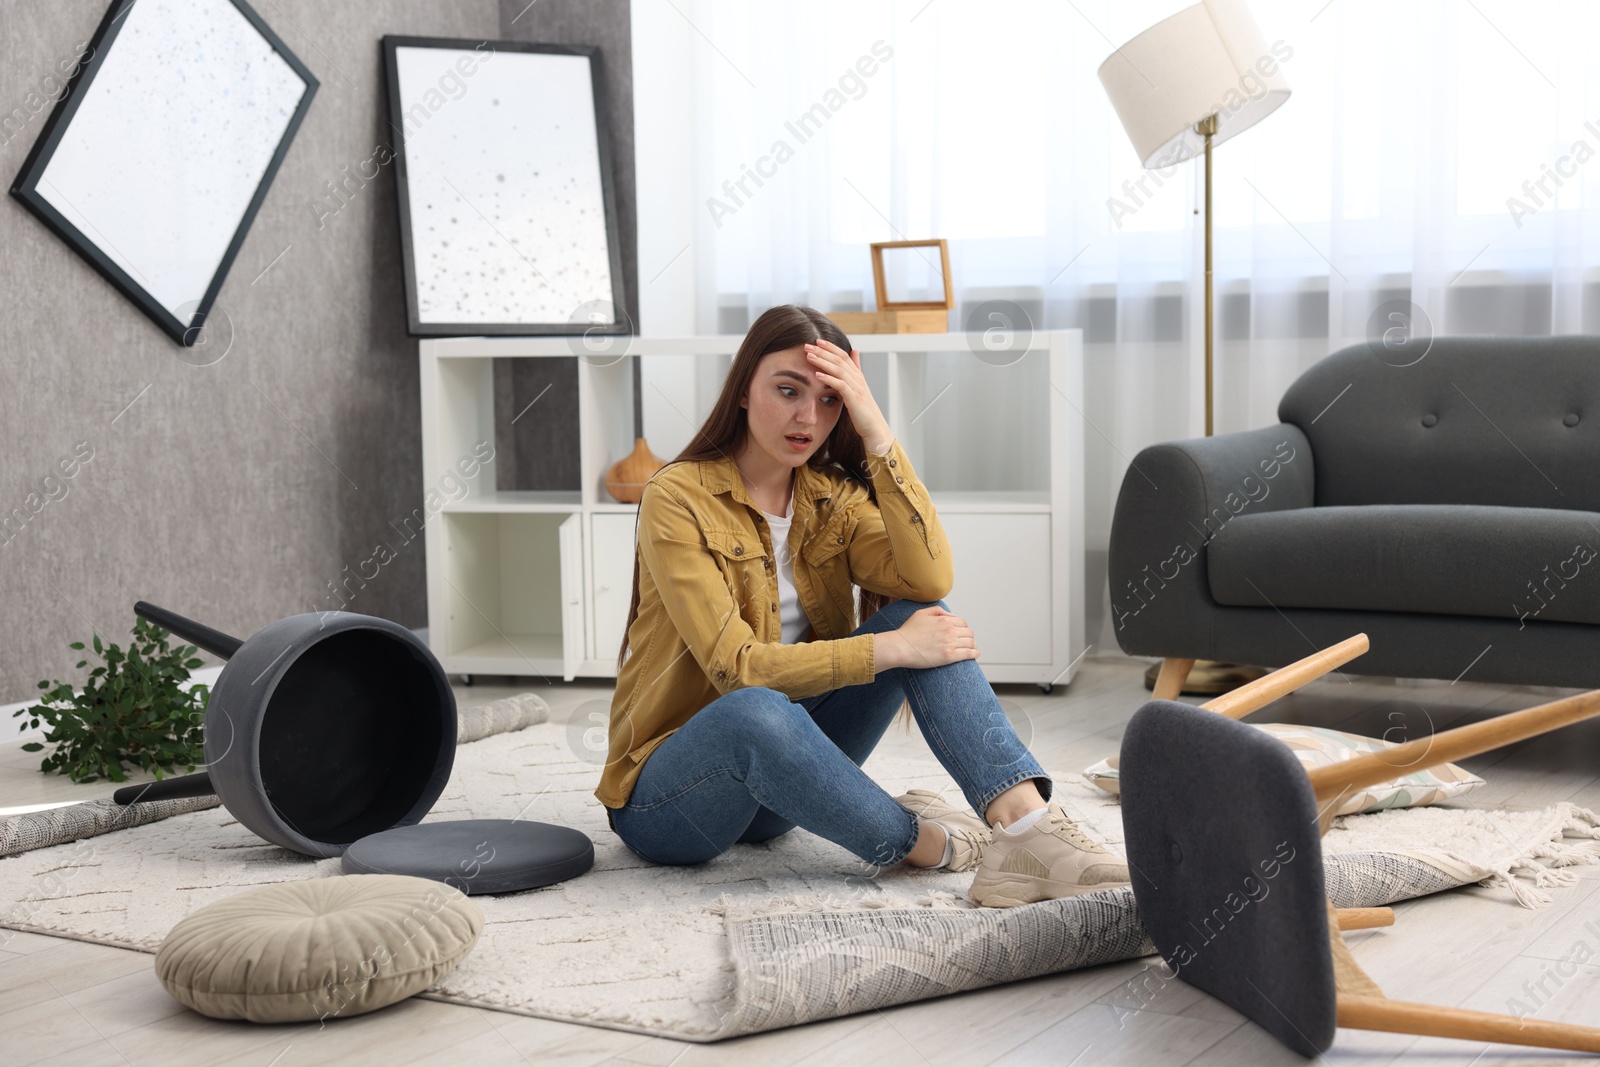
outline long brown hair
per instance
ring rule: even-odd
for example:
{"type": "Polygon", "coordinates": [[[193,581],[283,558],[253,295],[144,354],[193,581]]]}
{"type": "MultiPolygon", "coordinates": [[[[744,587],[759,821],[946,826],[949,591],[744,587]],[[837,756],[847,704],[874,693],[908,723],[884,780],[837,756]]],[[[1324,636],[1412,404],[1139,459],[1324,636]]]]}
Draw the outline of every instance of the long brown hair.
{"type": "MultiPolygon", "coordinates": [[[[751,325],[738,350],[719,397],[707,419],[690,443],[670,463],[718,459],[738,453],[748,439],[748,412],[739,402],[752,380],[761,358],[770,353],[825,339],[847,353],[852,349],[848,337],[836,324],[814,308],[782,304],[764,311],[751,325]]],[[[808,466],[819,471],[835,466],[865,485],[874,506],[878,497],[870,479],[866,447],[846,408],[826,440],[808,460],[808,466]]],[[[631,603],[617,662],[619,676],[629,650],[629,631],[637,617],[640,600],[640,558],[636,547],[631,603]]],[[[862,588],[859,625],[894,599],[862,588]]]]}

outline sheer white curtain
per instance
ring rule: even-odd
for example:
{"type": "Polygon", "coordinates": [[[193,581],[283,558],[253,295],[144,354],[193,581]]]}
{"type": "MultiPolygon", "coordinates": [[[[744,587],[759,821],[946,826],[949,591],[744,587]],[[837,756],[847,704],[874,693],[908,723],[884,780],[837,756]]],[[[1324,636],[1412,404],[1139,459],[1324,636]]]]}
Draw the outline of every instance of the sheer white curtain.
{"type": "MultiPolygon", "coordinates": [[[[879,3],[764,0],[635,0],[635,89],[646,117],[653,88],[677,76],[688,113],[640,127],[641,233],[676,212],[659,260],[681,241],[691,250],[674,268],[692,279],[693,329],[734,333],[770,304],[802,301],[828,311],[872,306],[867,242],[905,237],[949,239],[960,323],[984,300],[1014,300],[1038,327],[1085,329],[1089,632],[1098,652],[1115,650],[1104,621],[1104,556],[1112,506],[1128,460],[1146,444],[1201,433],[1199,163],[1162,173],[1142,171],[1095,74],[1113,48],[1186,3],[1169,0],[891,0],[879,3]],[[653,208],[651,183],[673,165],[693,171],[653,208]]],[[[1218,321],[1216,432],[1271,424],[1283,389],[1317,358],[1386,326],[1398,308],[1432,333],[1531,334],[1600,331],[1593,279],[1600,249],[1600,67],[1587,53],[1600,29],[1600,6],[1575,0],[1310,0],[1297,4],[1256,0],[1250,5],[1295,94],[1285,106],[1215,152],[1215,236],[1218,321]]]]}

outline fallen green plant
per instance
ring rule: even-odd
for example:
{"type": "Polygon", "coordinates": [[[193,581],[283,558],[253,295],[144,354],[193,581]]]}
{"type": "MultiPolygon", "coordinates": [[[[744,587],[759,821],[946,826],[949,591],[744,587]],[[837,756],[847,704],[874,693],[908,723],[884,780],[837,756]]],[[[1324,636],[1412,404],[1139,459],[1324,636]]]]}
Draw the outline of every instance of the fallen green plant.
{"type": "MultiPolygon", "coordinates": [[[[47,690],[39,703],[12,713],[27,718],[20,731],[47,725],[45,740],[53,748],[40,765],[41,771],[67,774],[74,782],[127,781],[124,759],[161,779],[164,772],[181,767],[192,772],[203,759],[203,719],[210,688],[202,683],[183,690],[192,669],[202,665],[192,644],[169,648],[168,631],[140,617],[126,653],[115,644],[103,645],[98,634],[92,636],[93,653],[104,661],[90,672],[80,692],[64,681],[38,682],[39,689],[47,690]]],[[[34,741],[21,746],[24,751],[41,752],[46,744],[34,741]]],[[[83,642],[73,642],[68,647],[82,652],[83,642]]],[[[75,665],[81,669],[89,663],[86,658],[75,665]]]]}

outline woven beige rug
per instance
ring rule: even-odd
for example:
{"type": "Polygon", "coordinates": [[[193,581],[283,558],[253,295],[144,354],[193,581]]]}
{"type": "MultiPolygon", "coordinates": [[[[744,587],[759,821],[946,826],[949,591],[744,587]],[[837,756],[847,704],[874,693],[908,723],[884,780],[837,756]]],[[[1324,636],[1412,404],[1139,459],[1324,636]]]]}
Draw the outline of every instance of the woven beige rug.
{"type": "MultiPolygon", "coordinates": [[[[798,829],[764,845],[743,845],[691,869],[655,866],[634,855],[612,834],[592,793],[598,770],[569,751],[565,725],[542,723],[461,746],[450,786],[427,820],[516,817],[577,827],[596,843],[596,866],[578,879],[530,892],[475,898],[487,920],[479,943],[461,966],[423,997],[692,1041],[707,1041],[1150,953],[1126,890],[1003,910],[976,908],[963,898],[972,874],[872,868],[832,843],[798,829]]],[[[171,926],[197,908],[253,885],[339,874],[339,860],[315,860],[263,842],[217,806],[0,860],[0,926],[155,952],[171,926]]],[[[1374,905],[1481,880],[1524,886],[1526,902],[1571,874],[1560,867],[1600,861],[1592,814],[1567,807],[1519,815],[1443,809],[1351,817],[1329,838],[1329,893],[1340,906],[1374,905]]],[[[931,754],[918,759],[874,755],[864,768],[895,795],[915,787],[956,791],[931,754]]],[[[1061,799],[1102,838],[1121,841],[1118,806],[1071,771],[1057,774],[1061,799]]]]}

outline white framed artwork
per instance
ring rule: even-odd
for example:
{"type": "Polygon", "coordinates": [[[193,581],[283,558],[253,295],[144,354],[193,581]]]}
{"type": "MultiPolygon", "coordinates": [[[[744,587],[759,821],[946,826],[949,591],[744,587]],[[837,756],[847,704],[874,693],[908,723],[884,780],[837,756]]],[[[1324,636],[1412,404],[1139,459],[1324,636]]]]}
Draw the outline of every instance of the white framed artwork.
{"type": "Polygon", "coordinates": [[[383,40],[389,89],[391,135],[398,141],[397,190],[407,292],[408,328],[412,336],[632,333],[625,315],[609,144],[599,97],[599,50],[590,47],[388,36],[383,40]]]}

